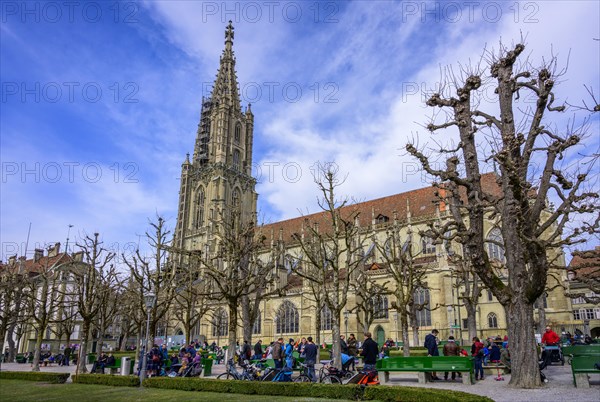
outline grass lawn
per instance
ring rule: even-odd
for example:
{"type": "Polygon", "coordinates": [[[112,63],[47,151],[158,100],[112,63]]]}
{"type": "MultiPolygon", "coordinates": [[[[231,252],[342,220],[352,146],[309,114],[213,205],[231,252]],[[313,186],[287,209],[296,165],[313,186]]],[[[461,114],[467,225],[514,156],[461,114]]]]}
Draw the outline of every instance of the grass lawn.
{"type": "MultiPolygon", "coordinates": [[[[117,387],[98,385],[75,384],[71,383],[63,384],[51,384],[17,380],[0,380],[0,401],[7,401],[80,401],[96,401],[100,402],[115,401],[172,401],[176,402],[187,401],[225,401],[263,402],[275,400],[273,396],[264,396],[185,391],[127,387],[117,387]]],[[[283,397],[278,396],[276,401],[312,401],[323,402],[332,400],[312,398],[283,397]]]]}

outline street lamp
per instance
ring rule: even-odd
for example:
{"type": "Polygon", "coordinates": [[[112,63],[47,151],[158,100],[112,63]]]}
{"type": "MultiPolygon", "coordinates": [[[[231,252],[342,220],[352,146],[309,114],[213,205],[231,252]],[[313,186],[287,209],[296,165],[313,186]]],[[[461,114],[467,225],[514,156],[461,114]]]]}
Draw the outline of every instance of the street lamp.
{"type": "Polygon", "coordinates": [[[395,323],[396,341],[396,344],[400,343],[399,342],[399,338],[398,321],[398,313],[396,310],[393,314],[393,318],[395,323]]]}
{"type": "Polygon", "coordinates": [[[147,317],[146,334],[145,343],[142,349],[141,360],[142,358],[142,364],[140,372],[140,385],[146,377],[147,365],[147,351],[149,340],[150,313],[155,304],[156,296],[153,292],[149,292],[144,295],[144,300],[147,311],[147,317]]]}

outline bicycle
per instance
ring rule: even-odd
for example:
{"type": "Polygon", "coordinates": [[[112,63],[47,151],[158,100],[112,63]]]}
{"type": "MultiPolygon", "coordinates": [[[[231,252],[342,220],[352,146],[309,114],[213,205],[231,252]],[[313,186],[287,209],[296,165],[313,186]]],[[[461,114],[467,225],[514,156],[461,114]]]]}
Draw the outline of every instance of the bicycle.
{"type": "Polygon", "coordinates": [[[301,367],[299,376],[293,379],[293,382],[313,382],[308,374],[308,365],[305,364],[301,362],[298,362],[299,366],[301,367]]]}
{"type": "Polygon", "coordinates": [[[319,371],[319,382],[323,383],[336,384],[342,384],[343,381],[351,378],[354,374],[353,372],[345,369],[339,370],[335,367],[328,364],[321,367],[319,371]]]}
{"type": "Polygon", "coordinates": [[[243,370],[241,374],[235,367],[234,359],[229,359],[226,366],[226,372],[219,375],[216,379],[225,379],[242,380],[246,380],[250,381],[255,379],[255,377],[248,368],[248,364],[242,365],[243,370]]]}

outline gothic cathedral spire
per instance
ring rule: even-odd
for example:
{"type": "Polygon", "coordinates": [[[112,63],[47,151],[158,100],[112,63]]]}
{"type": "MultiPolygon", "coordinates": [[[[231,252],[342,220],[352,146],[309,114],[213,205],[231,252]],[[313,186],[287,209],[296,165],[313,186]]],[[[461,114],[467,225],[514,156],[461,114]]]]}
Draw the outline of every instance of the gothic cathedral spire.
{"type": "Polygon", "coordinates": [[[250,105],[242,112],[235,66],[236,61],[233,50],[234,28],[230,20],[225,32],[225,47],[220,58],[220,66],[210,96],[202,98],[201,110],[192,160],[187,159],[182,166],[179,207],[174,243],[176,247],[190,250],[194,249],[209,252],[219,235],[219,231],[236,221],[246,223],[256,219],[256,203],[255,180],[251,175],[254,119],[250,105]]]}

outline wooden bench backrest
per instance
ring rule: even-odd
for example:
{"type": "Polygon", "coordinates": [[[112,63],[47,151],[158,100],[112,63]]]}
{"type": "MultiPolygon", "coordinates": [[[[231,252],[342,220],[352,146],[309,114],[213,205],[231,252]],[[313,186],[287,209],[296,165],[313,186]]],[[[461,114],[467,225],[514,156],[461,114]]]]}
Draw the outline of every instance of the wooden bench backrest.
{"type": "MultiPolygon", "coordinates": [[[[600,354],[595,355],[591,355],[587,356],[575,355],[571,360],[572,371],[581,370],[593,370],[596,363],[600,364],[600,354]]],[[[597,371],[600,373],[600,370],[597,371]]]]}
{"type": "Polygon", "coordinates": [[[422,369],[446,369],[450,370],[469,369],[469,370],[473,368],[473,363],[471,359],[465,357],[443,356],[438,356],[428,357],[395,357],[378,360],[376,364],[377,369],[400,369],[404,370],[413,369],[417,370],[422,369]]]}
{"type": "Polygon", "coordinates": [[[598,345],[581,345],[569,346],[562,348],[563,354],[574,355],[572,356],[585,355],[596,355],[600,354],[600,344],[598,345]]]}

